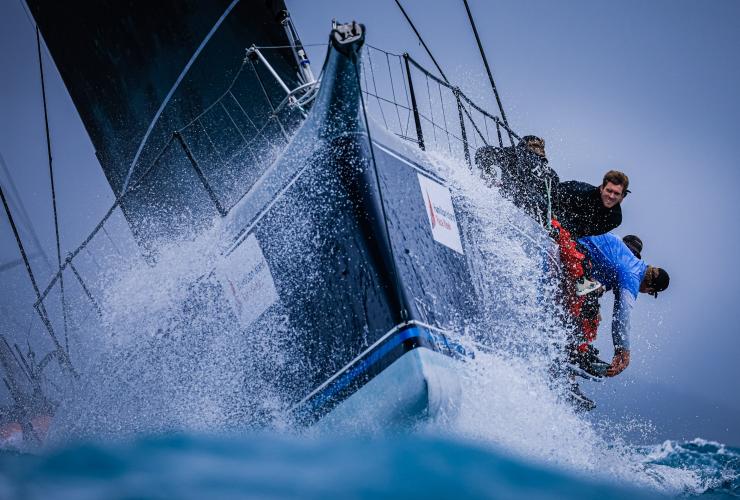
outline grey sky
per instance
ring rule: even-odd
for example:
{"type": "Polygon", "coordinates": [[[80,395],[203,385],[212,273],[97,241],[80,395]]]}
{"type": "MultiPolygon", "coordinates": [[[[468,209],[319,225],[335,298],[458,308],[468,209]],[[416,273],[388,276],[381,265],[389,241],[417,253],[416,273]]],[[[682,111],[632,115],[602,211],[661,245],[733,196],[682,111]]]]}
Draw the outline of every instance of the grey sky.
{"type": "MultiPolygon", "coordinates": [[[[740,380],[739,275],[736,260],[740,253],[734,196],[740,176],[735,148],[740,112],[740,62],[736,53],[740,45],[740,3],[733,1],[574,1],[566,3],[469,0],[510,122],[518,132],[539,134],[546,139],[549,158],[563,180],[579,179],[597,183],[607,168],[623,169],[630,176],[632,193],[623,204],[624,222],[617,234],[640,234],[645,244],[644,257],[671,272],[671,288],[657,300],[641,296],[634,317],[633,363],[628,371],[631,377],[609,381],[622,391],[647,390],[648,385],[627,385],[626,379],[667,385],[678,394],[688,392],[731,407],[740,415],[740,398],[735,384],[740,380]]],[[[0,149],[52,262],[55,254],[34,31],[17,0],[3,0],[0,11],[0,149]]],[[[95,159],[94,152],[55,69],[45,53],[51,126],[64,252],[75,247],[114,200],[95,159]]],[[[446,73],[472,97],[492,110],[496,107],[460,0],[435,1],[407,0],[403,3],[446,73]]],[[[332,17],[342,21],[355,19],[368,25],[368,43],[395,52],[408,51],[432,68],[392,0],[367,2],[334,0],[287,1],[304,43],[325,43],[332,17]]],[[[3,263],[17,257],[12,235],[4,216],[0,217],[0,255],[3,263]]],[[[2,303],[6,308],[31,294],[28,286],[20,292],[3,286],[2,303]]],[[[316,71],[323,60],[323,47],[308,48],[316,71]]],[[[601,332],[599,346],[609,346],[609,332],[601,332]]],[[[39,262],[36,267],[44,283],[49,274],[39,262]]],[[[698,419],[717,410],[697,409],[698,419]]]]}

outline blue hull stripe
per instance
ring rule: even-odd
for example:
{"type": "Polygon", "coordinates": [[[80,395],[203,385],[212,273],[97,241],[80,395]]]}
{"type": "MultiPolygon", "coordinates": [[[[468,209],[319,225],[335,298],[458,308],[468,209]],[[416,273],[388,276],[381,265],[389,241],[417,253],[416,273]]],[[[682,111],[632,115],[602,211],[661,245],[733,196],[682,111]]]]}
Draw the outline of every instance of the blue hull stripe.
{"type": "Polygon", "coordinates": [[[429,348],[451,357],[470,357],[472,353],[467,352],[462,346],[449,339],[443,334],[434,334],[429,329],[415,325],[411,325],[399,331],[361,360],[323,390],[307,401],[307,406],[315,410],[319,409],[334,399],[340,392],[348,387],[362,375],[368,372],[376,364],[382,360],[392,351],[408,340],[418,339],[417,345],[411,347],[407,350],[420,347],[429,348]]]}

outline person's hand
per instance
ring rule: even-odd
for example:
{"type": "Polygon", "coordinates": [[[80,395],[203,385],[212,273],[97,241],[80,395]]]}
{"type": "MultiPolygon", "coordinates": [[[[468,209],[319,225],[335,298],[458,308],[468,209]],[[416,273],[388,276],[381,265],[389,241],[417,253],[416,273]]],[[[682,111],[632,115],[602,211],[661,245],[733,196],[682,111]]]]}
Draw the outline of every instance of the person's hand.
{"type": "Polygon", "coordinates": [[[623,349],[616,349],[612,362],[606,373],[607,377],[612,377],[617,375],[623,371],[629,365],[630,359],[630,351],[623,349]]]}

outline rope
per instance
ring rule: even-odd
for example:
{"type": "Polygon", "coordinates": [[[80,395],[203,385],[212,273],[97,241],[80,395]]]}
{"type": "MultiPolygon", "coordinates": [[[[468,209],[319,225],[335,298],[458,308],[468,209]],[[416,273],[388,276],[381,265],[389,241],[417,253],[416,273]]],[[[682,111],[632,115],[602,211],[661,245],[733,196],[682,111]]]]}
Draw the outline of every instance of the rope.
{"type": "Polygon", "coordinates": [[[187,73],[206,45],[228,15],[240,0],[233,0],[225,10],[195,51],[183,69],[172,87],[162,102],[159,108],[155,114],[140,144],[128,171],[120,192],[121,196],[126,192],[136,165],[147,141],[162,113],[187,73]]]}
{"type": "Polygon", "coordinates": [[[427,75],[426,78],[426,85],[428,97],[431,120],[431,121],[434,126],[432,128],[435,144],[437,144],[437,140],[434,119],[433,104],[432,106],[431,93],[429,87],[429,75],[427,75]]]}
{"type": "MultiPolygon", "coordinates": [[[[21,239],[18,230],[11,213],[4,193],[0,185],[0,197],[16,240],[17,245],[23,259],[28,274],[35,293],[40,302],[41,295],[21,239]]],[[[42,303],[39,303],[39,314],[55,347],[58,352],[63,365],[65,365],[76,379],[78,376],[66,352],[62,347],[58,340],[51,324],[48,318],[48,315],[42,303]]]]}
{"type": "MultiPolygon", "coordinates": [[[[232,116],[227,109],[223,102],[220,102],[220,105],[223,110],[240,136],[242,140],[244,147],[240,149],[229,160],[230,164],[235,156],[246,150],[249,154],[252,160],[257,164],[257,159],[249,146],[249,141],[244,134],[232,116]]],[[[184,142],[184,137],[182,139],[184,142]]]]}
{"type": "Polygon", "coordinates": [[[395,2],[401,11],[420,42],[439,72],[443,79],[447,82],[448,80],[441,68],[434,57],[418,31],[408,15],[402,6],[399,0],[395,0],[395,2]]]}
{"type": "MultiPolygon", "coordinates": [[[[438,84],[445,87],[453,93],[458,92],[460,97],[472,108],[485,117],[487,117],[493,120],[497,120],[499,118],[489,113],[480,107],[467,97],[464,93],[460,91],[458,87],[453,87],[448,81],[444,81],[429,72],[410,56],[408,58],[409,62],[415,66],[420,71],[429,79],[430,78],[438,84]]],[[[474,121],[466,108],[464,111],[470,121],[474,121]]],[[[505,127],[514,137],[519,138],[519,136],[509,129],[507,125],[505,127]]],[[[482,134],[478,131],[479,134],[483,140],[482,134]]]]}
{"type": "MultiPolygon", "coordinates": [[[[295,45],[272,45],[270,46],[255,46],[255,48],[260,50],[267,49],[293,49],[295,45]]],[[[314,43],[310,44],[300,44],[304,47],[309,47],[324,46],[324,47],[328,45],[328,43],[314,43]]]]}
{"type": "Polygon", "coordinates": [[[93,306],[97,313],[99,317],[103,317],[102,311],[99,305],[90,291],[86,285],[80,274],[70,259],[70,267],[74,275],[83,289],[83,291],[93,306]]]}
{"type": "Polygon", "coordinates": [[[241,129],[236,123],[224,105],[222,101],[218,101],[221,108],[224,112],[242,139],[243,142],[246,142],[247,140],[244,134],[241,130],[241,129]]]}
{"type": "Polygon", "coordinates": [[[122,257],[123,256],[121,252],[110,235],[104,225],[103,227],[102,225],[101,229],[106,236],[107,238],[110,242],[117,254],[122,257]]]}
{"type": "MultiPolygon", "coordinates": [[[[378,94],[374,70],[371,53],[372,52],[368,51],[368,59],[371,77],[373,84],[373,88],[376,95],[378,94]]],[[[389,128],[386,119],[383,109],[382,103],[378,99],[378,104],[380,111],[384,124],[387,129],[389,128]]],[[[359,74],[358,77],[359,80],[359,74]]]]}
{"type": "Polygon", "coordinates": [[[0,166],[8,183],[7,185],[10,189],[9,195],[13,197],[8,200],[10,207],[20,216],[20,220],[26,227],[33,241],[38,253],[42,256],[45,263],[49,270],[53,270],[53,267],[45,251],[40,242],[30,218],[26,210],[21,197],[15,184],[2,154],[0,152],[0,166]],[[12,202],[14,197],[17,203],[12,202]]]}
{"type": "Polygon", "coordinates": [[[399,108],[395,92],[395,86],[393,81],[392,72],[390,64],[390,60],[388,52],[386,53],[386,58],[389,74],[393,99],[394,103],[396,103],[395,107],[398,120],[399,124],[399,131],[403,131],[402,126],[399,108]]]}
{"type": "MultiPolygon", "coordinates": [[[[51,192],[56,245],[57,257],[57,263],[60,268],[62,263],[58,215],[53,168],[53,161],[51,148],[47,102],[45,88],[45,82],[40,34],[39,30],[37,25],[36,30],[36,36],[41,88],[44,115],[45,131],[51,192]]],[[[65,347],[69,355],[68,323],[67,310],[65,296],[63,275],[60,279],[60,297],[62,309],[65,347]]]]}
{"type": "Polygon", "coordinates": [[[34,307],[38,307],[43,301],[68,265],[93,239],[112,215],[116,208],[120,206],[126,194],[135,190],[153,170],[173,140],[175,139],[173,135],[154,160],[144,172],[135,181],[131,182],[126,193],[118,195],[110,208],[87,237],[83,241],[68,257],[54,275],[49,283],[39,297],[34,307]]]}
{"type": "Polygon", "coordinates": [[[544,180],[546,188],[547,198],[547,216],[546,227],[548,231],[552,229],[552,209],[551,194],[552,178],[546,177],[544,180]]]}
{"type": "Polygon", "coordinates": [[[282,124],[282,123],[277,116],[275,108],[271,100],[270,99],[263,82],[254,64],[251,59],[249,59],[250,65],[257,79],[264,96],[271,109],[273,118],[275,117],[284,138],[287,142],[289,139],[289,137],[282,124]]]}
{"type": "Polygon", "coordinates": [[[406,100],[406,109],[408,110],[407,114],[406,127],[403,133],[406,136],[408,136],[408,129],[410,125],[411,113],[411,106],[409,93],[408,86],[404,77],[402,58],[401,56],[397,56],[398,58],[399,66],[401,74],[401,80],[403,84],[405,98],[406,100]]]}
{"type": "MultiPolygon", "coordinates": [[[[463,103],[463,109],[468,119],[476,132],[485,145],[489,144],[482,132],[479,128],[475,121],[473,120],[469,109],[465,108],[465,106],[463,103]]],[[[463,96],[462,92],[458,89],[457,95],[461,97],[463,96]]],[[[483,115],[484,125],[487,117],[483,115]]],[[[466,104],[470,107],[470,102],[466,100],[466,104]]],[[[487,124],[486,126],[486,135],[488,135],[487,124]]],[[[477,145],[477,138],[476,143],[477,145]]]]}
{"type": "MultiPolygon", "coordinates": [[[[463,0],[475,37],[482,59],[488,75],[491,86],[493,91],[504,123],[508,126],[508,122],[506,117],[500,97],[493,79],[492,73],[487,60],[472,14],[468,4],[467,0],[463,0]]],[[[513,140],[510,136],[511,143],[513,146],[513,140]]]]}
{"type": "Polygon", "coordinates": [[[205,135],[208,141],[219,160],[225,166],[224,160],[220,152],[211,138],[205,126],[200,118],[198,117],[197,122],[205,135]]]}
{"type": "Polygon", "coordinates": [[[252,127],[259,133],[259,129],[255,124],[251,118],[246,112],[237,98],[233,94],[230,89],[227,94],[234,100],[244,116],[246,117],[252,127]]]}
{"type": "Polygon", "coordinates": [[[444,130],[447,136],[448,148],[449,152],[452,153],[450,138],[449,128],[446,119],[446,114],[443,100],[441,90],[441,86],[438,82],[438,90],[442,112],[444,125],[444,130]]]}

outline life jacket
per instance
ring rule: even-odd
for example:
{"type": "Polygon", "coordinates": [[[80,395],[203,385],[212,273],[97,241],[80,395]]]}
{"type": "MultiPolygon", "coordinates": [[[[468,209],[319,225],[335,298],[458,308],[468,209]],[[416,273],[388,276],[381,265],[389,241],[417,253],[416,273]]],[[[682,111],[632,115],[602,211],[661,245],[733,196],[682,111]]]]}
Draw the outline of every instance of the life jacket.
{"type": "Polygon", "coordinates": [[[588,345],[595,341],[600,321],[598,311],[598,298],[591,295],[577,296],[575,292],[575,283],[584,276],[587,263],[585,254],[579,251],[569,232],[554,217],[551,221],[553,229],[553,235],[559,247],[561,263],[565,272],[564,281],[564,292],[565,303],[579,333],[577,349],[582,352],[586,350],[588,345]]]}
{"type": "Polygon", "coordinates": [[[576,242],[572,240],[570,232],[561,226],[561,225],[554,217],[551,221],[552,227],[557,230],[556,237],[560,252],[560,256],[561,262],[568,278],[574,282],[584,276],[583,262],[586,256],[577,249],[576,242]]]}

